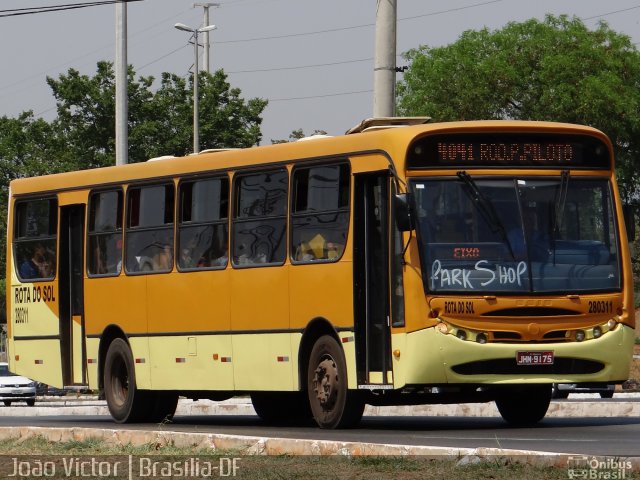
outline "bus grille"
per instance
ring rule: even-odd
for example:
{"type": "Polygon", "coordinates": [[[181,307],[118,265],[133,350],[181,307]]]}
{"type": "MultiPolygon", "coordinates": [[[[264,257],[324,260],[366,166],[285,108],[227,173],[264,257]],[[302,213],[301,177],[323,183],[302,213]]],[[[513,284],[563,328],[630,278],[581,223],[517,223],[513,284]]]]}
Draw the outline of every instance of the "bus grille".
{"type": "Polygon", "coordinates": [[[604,367],[604,363],[588,360],[565,358],[555,358],[554,365],[541,365],[529,366],[517,365],[515,358],[511,359],[497,359],[471,362],[451,367],[454,372],[463,375],[490,375],[494,374],[503,375],[521,374],[528,375],[554,375],[577,374],[592,374],[601,371],[604,367]]]}

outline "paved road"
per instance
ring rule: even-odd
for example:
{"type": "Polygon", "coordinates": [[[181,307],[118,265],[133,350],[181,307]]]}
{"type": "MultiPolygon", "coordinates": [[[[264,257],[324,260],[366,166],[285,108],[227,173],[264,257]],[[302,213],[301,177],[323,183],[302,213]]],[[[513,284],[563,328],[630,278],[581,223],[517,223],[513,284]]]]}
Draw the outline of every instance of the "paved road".
{"type": "MultiPolygon", "coordinates": [[[[607,402],[601,402],[602,416],[565,418],[547,417],[538,426],[531,428],[510,428],[498,417],[454,417],[365,416],[358,429],[335,431],[320,430],[311,426],[289,427],[273,427],[264,425],[256,416],[250,415],[177,416],[172,424],[162,426],[163,431],[211,433],[252,436],[328,440],[393,444],[398,445],[421,445],[466,448],[484,447],[607,456],[640,457],[640,417],[607,417],[607,402]]],[[[136,425],[118,426],[107,416],[82,416],[0,417],[0,427],[23,426],[55,427],[62,428],[78,427],[111,429],[120,428],[143,430],[157,430],[159,425],[136,425]]]]}

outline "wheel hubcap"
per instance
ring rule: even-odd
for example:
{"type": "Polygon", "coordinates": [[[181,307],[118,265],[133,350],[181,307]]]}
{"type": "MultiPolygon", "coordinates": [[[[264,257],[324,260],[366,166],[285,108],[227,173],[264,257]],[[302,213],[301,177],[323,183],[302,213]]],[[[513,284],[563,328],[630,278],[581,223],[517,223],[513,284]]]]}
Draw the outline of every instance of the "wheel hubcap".
{"type": "Polygon", "coordinates": [[[314,373],[313,389],[319,403],[324,410],[329,410],[334,406],[337,395],[339,384],[338,372],[334,360],[330,357],[322,360],[318,365],[314,373]]]}

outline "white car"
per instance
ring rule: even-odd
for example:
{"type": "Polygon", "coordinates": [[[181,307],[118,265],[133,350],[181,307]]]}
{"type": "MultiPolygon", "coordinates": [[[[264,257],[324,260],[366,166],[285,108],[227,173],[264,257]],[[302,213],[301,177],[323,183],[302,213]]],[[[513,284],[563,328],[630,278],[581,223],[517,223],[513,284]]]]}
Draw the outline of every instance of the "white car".
{"type": "Polygon", "coordinates": [[[0,400],[6,406],[10,406],[13,401],[25,401],[30,406],[35,406],[36,386],[36,382],[28,378],[14,374],[9,371],[8,364],[4,362],[0,362],[0,400]]]}

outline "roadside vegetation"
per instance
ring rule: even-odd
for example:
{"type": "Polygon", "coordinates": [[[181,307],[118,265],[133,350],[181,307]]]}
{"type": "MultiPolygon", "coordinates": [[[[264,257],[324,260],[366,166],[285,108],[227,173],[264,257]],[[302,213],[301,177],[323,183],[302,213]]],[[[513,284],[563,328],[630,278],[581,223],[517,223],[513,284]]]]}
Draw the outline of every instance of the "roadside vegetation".
{"type": "MultiPolygon", "coordinates": [[[[568,479],[568,469],[564,467],[540,467],[509,461],[503,458],[492,458],[481,461],[476,457],[457,458],[389,457],[358,456],[352,457],[330,456],[244,456],[238,451],[214,451],[205,449],[179,448],[172,445],[147,444],[141,446],[125,445],[121,446],[111,445],[95,439],[88,439],[84,441],[50,442],[40,436],[25,440],[0,440],[0,450],[3,454],[0,465],[0,475],[10,474],[13,468],[13,455],[23,459],[35,459],[34,455],[41,456],[41,461],[56,461],[55,456],[75,457],[81,460],[90,457],[107,457],[121,456],[148,457],[162,461],[174,462],[184,457],[198,458],[200,463],[209,462],[217,466],[221,459],[236,458],[238,468],[234,479],[316,479],[319,475],[324,479],[409,480],[424,480],[448,478],[467,478],[501,480],[517,478],[521,480],[568,479]]],[[[128,470],[122,476],[113,478],[128,478],[128,470]]],[[[636,478],[630,471],[626,478],[636,478]]],[[[55,472],[63,472],[62,466],[55,472]]],[[[62,475],[56,478],[66,478],[62,475]]]]}

